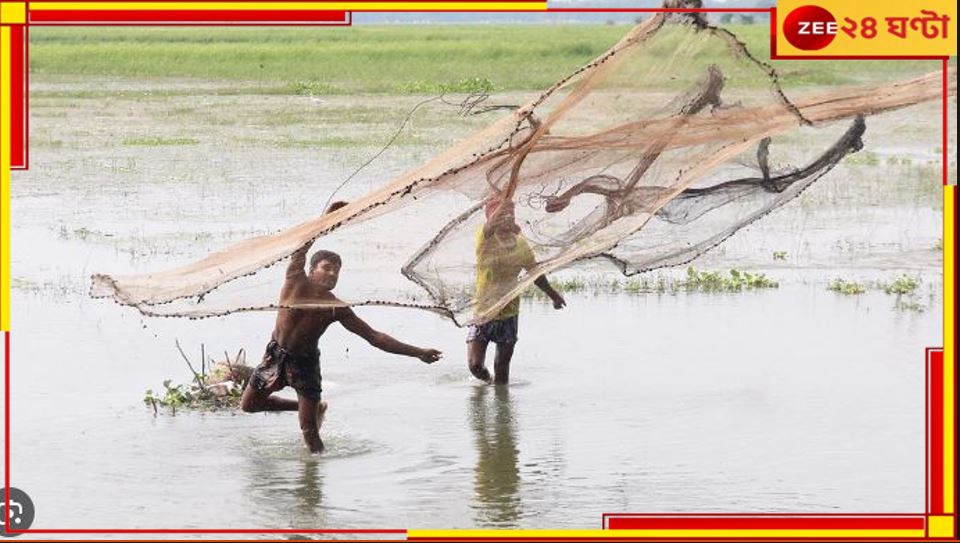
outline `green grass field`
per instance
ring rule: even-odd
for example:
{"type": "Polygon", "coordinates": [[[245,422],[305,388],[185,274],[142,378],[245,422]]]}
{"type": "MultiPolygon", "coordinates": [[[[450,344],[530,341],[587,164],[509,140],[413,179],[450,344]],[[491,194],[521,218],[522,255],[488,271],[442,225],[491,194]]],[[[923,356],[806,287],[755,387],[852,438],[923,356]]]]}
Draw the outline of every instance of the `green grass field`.
{"type": "MultiPolygon", "coordinates": [[[[625,25],[478,25],[392,25],[339,28],[33,28],[30,34],[30,68],[33,75],[70,75],[197,78],[212,80],[260,82],[267,92],[314,95],[359,93],[430,94],[442,88],[463,91],[485,86],[498,90],[528,90],[544,88],[606,50],[630,28],[625,25]]],[[[787,84],[807,86],[847,84],[914,75],[938,68],[933,61],[783,61],[774,63],[787,84]]],[[[769,58],[769,27],[757,24],[729,26],[760,60],[769,58]]]]}

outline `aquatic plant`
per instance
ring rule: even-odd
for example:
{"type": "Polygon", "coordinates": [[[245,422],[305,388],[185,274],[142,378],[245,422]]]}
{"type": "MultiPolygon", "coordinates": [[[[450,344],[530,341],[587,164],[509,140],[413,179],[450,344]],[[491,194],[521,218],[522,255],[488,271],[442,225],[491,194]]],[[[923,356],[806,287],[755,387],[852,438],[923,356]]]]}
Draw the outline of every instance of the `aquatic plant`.
{"type": "MultiPolygon", "coordinates": [[[[652,293],[675,293],[679,291],[694,292],[738,292],[746,289],[779,288],[779,283],[763,274],[731,269],[728,274],[715,271],[699,271],[692,267],[688,267],[686,276],[682,279],[673,279],[660,275],[652,278],[644,276],[621,279],[614,278],[608,279],[601,276],[585,277],[580,275],[552,279],[551,284],[556,291],[563,293],[575,293],[590,292],[594,295],[612,295],[621,294],[634,295],[652,293]]],[[[535,287],[524,292],[523,297],[548,300],[547,296],[535,287]]]]}
{"type": "Polygon", "coordinates": [[[840,278],[836,278],[828,285],[827,289],[840,294],[849,295],[857,295],[865,293],[867,289],[863,284],[854,281],[850,281],[840,278]]]}
{"type": "Polygon", "coordinates": [[[768,278],[763,274],[756,274],[731,268],[728,276],[716,271],[699,271],[691,266],[687,268],[687,278],[676,283],[677,287],[688,291],[695,290],[707,292],[716,292],[720,291],[733,292],[740,291],[744,289],[779,288],[778,282],[768,278]]]}
{"type": "Polygon", "coordinates": [[[146,389],[143,401],[147,407],[152,407],[155,417],[161,407],[168,409],[173,416],[178,409],[204,410],[232,409],[239,407],[243,389],[252,372],[251,368],[244,363],[245,358],[244,349],[240,350],[232,361],[228,353],[224,352],[225,360],[218,363],[209,358],[209,367],[204,349],[201,345],[201,371],[197,373],[177,341],[176,346],[194,377],[191,383],[174,385],[172,379],[163,380],[163,393],[157,393],[150,389],[146,389]]]}
{"type": "Polygon", "coordinates": [[[919,279],[917,278],[906,275],[902,275],[896,279],[891,283],[887,284],[883,287],[885,292],[888,294],[898,295],[911,294],[916,291],[919,286],[919,279]]]}

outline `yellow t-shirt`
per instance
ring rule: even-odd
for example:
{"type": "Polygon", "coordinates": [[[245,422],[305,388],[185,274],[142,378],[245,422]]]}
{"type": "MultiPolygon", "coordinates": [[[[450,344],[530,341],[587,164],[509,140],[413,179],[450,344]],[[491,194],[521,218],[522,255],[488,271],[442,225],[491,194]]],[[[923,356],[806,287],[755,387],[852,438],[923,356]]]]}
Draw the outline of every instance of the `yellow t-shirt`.
{"type": "MultiPolygon", "coordinates": [[[[513,287],[521,271],[536,266],[535,257],[526,240],[518,234],[514,241],[505,243],[495,236],[487,241],[481,226],[476,233],[476,300],[478,310],[482,312],[485,308],[493,305],[499,298],[513,287]]],[[[494,319],[498,320],[518,315],[520,302],[518,296],[504,306],[494,319]]]]}

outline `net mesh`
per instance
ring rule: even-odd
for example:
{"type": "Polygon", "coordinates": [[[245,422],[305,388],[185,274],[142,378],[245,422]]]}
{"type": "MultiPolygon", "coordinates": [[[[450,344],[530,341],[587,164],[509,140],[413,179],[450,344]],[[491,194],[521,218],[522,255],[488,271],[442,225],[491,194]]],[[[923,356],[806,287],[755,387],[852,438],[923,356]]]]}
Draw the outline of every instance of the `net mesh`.
{"type": "MultiPolygon", "coordinates": [[[[772,67],[758,61],[732,33],[710,25],[696,13],[654,15],[635,27],[608,51],[503,118],[391,182],[337,210],[273,235],[252,238],[187,265],[154,273],[127,276],[93,275],[91,294],[134,307],[146,315],[202,317],[257,310],[275,310],[285,270],[276,265],[307,243],[342,254],[344,267],[337,295],[343,301],[299,300],[292,308],[324,307],[333,304],[417,307],[444,314],[459,324],[490,320],[542,275],[589,259],[606,260],[629,274],[690,262],[746,225],[790,201],[861,145],[865,116],[942,97],[943,84],[940,71],[910,80],[840,89],[788,100],[772,67]],[[516,239],[498,249],[492,238],[480,236],[486,222],[485,204],[493,199],[512,202],[519,235],[533,254],[533,262],[477,287],[478,260],[485,251],[513,251],[516,239]]],[[[948,92],[956,93],[956,72],[949,73],[948,92]]]]}

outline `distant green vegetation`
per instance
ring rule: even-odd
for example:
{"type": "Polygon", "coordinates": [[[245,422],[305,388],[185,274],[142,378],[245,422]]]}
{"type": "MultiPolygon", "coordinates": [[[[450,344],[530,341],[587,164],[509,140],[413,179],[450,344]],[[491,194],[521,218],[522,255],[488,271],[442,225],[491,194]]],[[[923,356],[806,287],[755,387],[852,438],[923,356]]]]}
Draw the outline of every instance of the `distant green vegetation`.
{"type": "Polygon", "coordinates": [[[69,28],[43,28],[31,33],[31,71],[35,74],[64,74],[145,77],[181,77],[289,83],[288,88],[299,93],[318,91],[338,93],[396,93],[407,87],[423,86],[426,92],[474,79],[489,81],[499,90],[544,88],[617,42],[627,26],[567,25],[507,25],[415,26],[399,25],[344,28],[69,28]]]}
{"type": "MultiPolygon", "coordinates": [[[[475,90],[531,90],[545,88],[609,48],[629,29],[627,25],[476,25],[391,25],[342,28],[323,27],[297,28],[34,28],[30,34],[31,73],[41,75],[72,75],[193,78],[258,82],[264,92],[312,95],[366,93],[434,93],[440,90],[467,92],[475,90]]],[[[856,83],[898,76],[905,77],[938,68],[932,61],[774,61],[785,83],[800,85],[830,85],[856,83]]],[[[759,59],[769,58],[769,31],[766,25],[728,25],[759,59]]],[[[670,40],[660,43],[663,54],[669,54],[670,40]]],[[[721,47],[714,54],[725,54],[721,47]]]]}

